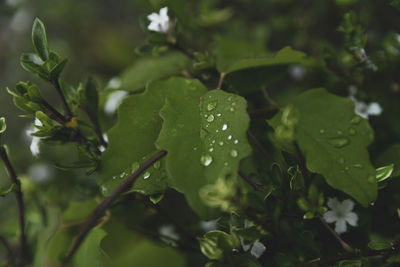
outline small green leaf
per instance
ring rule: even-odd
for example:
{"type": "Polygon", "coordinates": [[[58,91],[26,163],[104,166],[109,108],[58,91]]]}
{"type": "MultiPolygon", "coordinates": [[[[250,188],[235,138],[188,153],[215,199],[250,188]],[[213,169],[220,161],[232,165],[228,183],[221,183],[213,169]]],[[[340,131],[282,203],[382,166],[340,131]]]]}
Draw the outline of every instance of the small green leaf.
{"type": "Polygon", "coordinates": [[[387,179],[391,176],[392,172],[393,172],[394,164],[390,164],[390,165],[382,167],[376,169],[376,178],[378,182],[381,182],[387,179]]]}
{"type": "Polygon", "coordinates": [[[200,248],[202,253],[207,257],[212,260],[219,260],[223,259],[225,255],[230,254],[235,247],[235,243],[232,238],[232,236],[222,231],[216,230],[205,233],[204,237],[199,237],[198,240],[200,244],[200,248]]]}
{"type": "Polygon", "coordinates": [[[109,266],[108,264],[109,258],[106,254],[101,247],[101,243],[107,234],[102,228],[94,227],[90,232],[79,248],[74,258],[74,265],[72,266],[80,267],[95,266],[100,267],[105,266],[103,267],[109,266]]]}
{"type": "Polygon", "coordinates": [[[16,184],[12,183],[14,184],[12,184],[7,188],[0,188],[0,196],[3,197],[10,193],[11,192],[12,192],[17,188],[16,184]]]}
{"type": "Polygon", "coordinates": [[[49,53],[46,34],[45,27],[42,21],[38,18],[36,18],[33,24],[32,33],[32,39],[33,45],[36,51],[42,60],[45,61],[49,59],[49,53]]]}
{"type": "Polygon", "coordinates": [[[4,117],[1,117],[0,120],[0,134],[4,132],[5,132],[6,128],[6,122],[4,117]]]}
{"type": "Polygon", "coordinates": [[[144,57],[137,60],[134,64],[121,74],[121,87],[125,90],[134,92],[139,90],[145,87],[147,83],[171,76],[171,75],[176,74],[190,66],[190,61],[187,57],[180,53],[170,53],[165,55],[157,57],[144,57]]]}
{"type": "Polygon", "coordinates": [[[88,114],[94,118],[97,118],[98,114],[98,109],[99,97],[97,85],[95,81],[92,77],[88,77],[88,78],[84,86],[78,89],[80,106],[85,110],[89,113],[88,114]]]}
{"type": "Polygon", "coordinates": [[[379,236],[373,235],[369,238],[371,239],[369,243],[368,242],[368,247],[373,250],[380,250],[391,249],[393,246],[394,245],[392,241],[385,239],[379,236]]]}
{"type": "Polygon", "coordinates": [[[50,78],[53,82],[54,81],[58,80],[68,60],[66,59],[63,60],[52,68],[50,72],[50,78]]]}
{"type": "MultiPolygon", "coordinates": [[[[299,116],[298,122],[295,126],[294,137],[306,159],[307,168],[311,171],[323,175],[329,185],[350,195],[363,205],[366,206],[375,201],[377,194],[377,182],[375,177],[376,171],[370,162],[367,147],[373,140],[373,132],[367,121],[354,113],[354,102],[348,98],[340,97],[330,94],[325,89],[313,89],[301,94],[293,100],[292,104],[298,110],[299,116]]],[[[276,129],[282,124],[282,113],[275,116],[269,123],[276,129]]]]}
{"type": "Polygon", "coordinates": [[[376,165],[385,166],[392,164],[394,165],[393,170],[392,177],[400,176],[400,144],[398,143],[394,143],[396,144],[393,144],[388,148],[380,155],[379,156],[376,165]]]}
{"type": "Polygon", "coordinates": [[[27,71],[33,73],[37,75],[41,78],[48,81],[50,78],[49,74],[45,68],[41,65],[36,64],[34,60],[35,54],[27,53],[25,53],[21,55],[20,59],[20,63],[23,68],[27,71]]]}

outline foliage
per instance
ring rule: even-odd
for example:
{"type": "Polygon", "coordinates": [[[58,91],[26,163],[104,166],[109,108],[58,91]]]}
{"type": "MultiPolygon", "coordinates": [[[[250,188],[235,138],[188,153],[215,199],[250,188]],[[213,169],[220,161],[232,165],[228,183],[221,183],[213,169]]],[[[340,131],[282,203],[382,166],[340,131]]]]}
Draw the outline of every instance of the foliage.
{"type": "MultiPolygon", "coordinates": [[[[4,211],[0,217],[0,259],[2,266],[309,266],[390,266],[399,262],[400,234],[395,226],[400,217],[399,180],[400,148],[399,144],[400,126],[397,118],[400,87],[397,74],[400,61],[400,39],[391,20],[384,18],[385,11],[391,12],[389,18],[398,17],[398,1],[365,4],[356,0],[321,1],[306,9],[294,1],[230,1],[214,0],[186,1],[180,0],[138,1],[134,3],[148,11],[138,20],[147,39],[136,47],[132,62],[106,85],[101,75],[90,76],[77,85],[67,81],[67,59],[53,49],[52,38],[39,18],[34,19],[31,37],[34,52],[23,53],[20,58],[22,68],[33,75],[32,81],[22,81],[6,88],[15,105],[32,124],[30,150],[43,162],[51,162],[59,169],[53,177],[37,178],[35,171],[23,176],[19,162],[15,168],[13,150],[5,145],[13,126],[0,117],[0,155],[10,179],[0,183],[0,206],[4,211]],[[11,202],[13,193],[16,197],[16,207],[1,204],[3,200],[11,202]],[[49,96],[59,98],[59,106],[48,100],[49,96]]],[[[128,57],[127,50],[118,55],[128,57]]]]}

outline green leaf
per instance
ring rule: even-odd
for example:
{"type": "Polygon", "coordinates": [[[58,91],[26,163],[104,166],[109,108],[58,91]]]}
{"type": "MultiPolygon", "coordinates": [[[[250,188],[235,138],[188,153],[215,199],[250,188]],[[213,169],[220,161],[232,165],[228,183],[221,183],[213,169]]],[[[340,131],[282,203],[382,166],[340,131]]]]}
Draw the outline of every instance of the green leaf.
{"type": "Polygon", "coordinates": [[[271,57],[244,59],[236,62],[229,67],[225,72],[230,73],[241,70],[252,68],[266,67],[271,66],[275,66],[293,64],[297,64],[306,63],[306,55],[305,53],[294,50],[289,46],[280,50],[275,56],[271,57]]]}
{"type": "Polygon", "coordinates": [[[1,117],[0,120],[0,134],[4,132],[5,132],[6,128],[6,122],[4,117],[1,117]]]}
{"type": "Polygon", "coordinates": [[[176,74],[185,69],[190,65],[190,61],[187,57],[180,53],[170,53],[163,56],[157,57],[144,57],[139,59],[121,75],[121,87],[125,90],[134,92],[139,90],[145,87],[147,83],[168,77],[172,75],[176,74]]]}
{"type": "Polygon", "coordinates": [[[236,194],[235,188],[227,186],[235,184],[240,160],[250,155],[251,149],[248,143],[246,134],[249,123],[249,118],[246,111],[246,102],[242,97],[219,90],[214,90],[205,94],[206,88],[198,82],[178,78],[170,80],[171,86],[176,94],[168,99],[160,114],[164,121],[162,129],[157,142],[157,147],[168,151],[167,157],[167,171],[174,185],[179,191],[183,192],[194,210],[203,217],[209,219],[217,215],[205,205],[205,200],[209,206],[211,202],[204,198],[209,194],[220,199],[212,198],[216,207],[219,203],[227,208],[229,204],[229,197],[236,194]]]}
{"type": "Polygon", "coordinates": [[[45,27],[42,21],[38,18],[36,18],[33,24],[32,33],[32,39],[33,45],[36,51],[42,60],[45,61],[49,59],[49,53],[46,34],[45,27]]]}
{"type": "Polygon", "coordinates": [[[392,145],[388,148],[378,157],[377,163],[378,167],[379,165],[384,166],[393,163],[394,166],[393,170],[392,177],[400,176],[400,144],[398,143],[392,145]]]}
{"type": "Polygon", "coordinates": [[[50,78],[49,74],[43,66],[35,63],[33,58],[38,56],[34,55],[36,54],[27,53],[25,53],[21,55],[20,59],[20,63],[23,68],[27,71],[38,75],[41,78],[48,81],[50,78]]]}
{"type": "Polygon", "coordinates": [[[97,118],[98,112],[99,95],[98,92],[97,85],[95,81],[92,77],[88,77],[88,78],[84,86],[78,89],[80,106],[88,112],[88,114],[94,118],[97,118]]]}
{"type": "Polygon", "coordinates": [[[100,246],[101,242],[105,237],[107,233],[101,228],[95,227],[90,232],[81,245],[78,250],[74,258],[74,267],[81,267],[94,266],[99,267],[104,266],[108,266],[108,262],[109,258],[100,246]]]}
{"type": "Polygon", "coordinates": [[[376,178],[378,182],[384,181],[384,180],[388,179],[391,175],[393,171],[394,165],[395,164],[390,164],[390,165],[382,167],[376,169],[376,178]]]}
{"type": "MultiPolygon", "coordinates": [[[[354,103],[350,99],[336,96],[328,93],[323,89],[314,89],[306,92],[295,98],[292,104],[299,111],[299,118],[298,122],[295,126],[295,139],[298,143],[300,148],[306,159],[307,168],[311,171],[323,175],[329,185],[348,194],[356,199],[362,205],[367,206],[376,199],[377,193],[377,182],[375,176],[376,171],[370,162],[367,147],[373,140],[373,131],[366,120],[354,114],[354,103]]],[[[279,113],[269,122],[276,130],[278,126],[282,125],[281,117],[283,113],[279,113]]]]}
{"type": "Polygon", "coordinates": [[[17,188],[16,184],[12,183],[14,184],[12,184],[7,188],[1,188],[0,186],[0,196],[3,197],[10,193],[11,192],[12,192],[17,188]]]}
{"type": "MultiPolygon", "coordinates": [[[[166,82],[158,81],[149,84],[143,93],[125,98],[118,110],[118,122],[108,133],[109,144],[107,149],[103,154],[99,174],[98,183],[104,186],[105,190],[110,192],[118,186],[122,180],[120,177],[123,172],[129,174],[133,165],[140,165],[147,158],[157,150],[154,144],[161,129],[162,123],[159,112],[165,102],[166,97],[177,94],[175,86],[177,78],[172,78],[166,82]],[[111,178],[116,176],[116,180],[111,178]]],[[[145,194],[154,194],[162,192],[166,187],[167,182],[161,180],[166,180],[165,169],[165,163],[162,159],[159,167],[157,162],[150,170],[150,176],[146,180],[143,176],[136,181],[133,188],[145,194]]],[[[122,175],[123,179],[127,175],[122,175]]]]}
{"type": "Polygon", "coordinates": [[[400,11],[400,0],[392,0],[390,4],[390,5],[394,7],[400,11]]]}
{"type": "Polygon", "coordinates": [[[50,78],[53,82],[54,81],[58,80],[68,60],[66,59],[63,60],[57,64],[51,69],[50,74],[50,78]]]}
{"type": "Polygon", "coordinates": [[[232,249],[236,247],[231,235],[219,230],[215,230],[206,233],[203,237],[199,237],[198,240],[200,244],[200,249],[203,254],[207,257],[212,260],[220,260],[224,258],[228,254],[232,253],[232,249]]]}
{"type": "Polygon", "coordinates": [[[379,236],[373,235],[371,235],[370,239],[371,239],[369,243],[368,242],[368,247],[373,250],[380,250],[391,249],[393,246],[394,245],[392,241],[385,239],[379,236]]]}

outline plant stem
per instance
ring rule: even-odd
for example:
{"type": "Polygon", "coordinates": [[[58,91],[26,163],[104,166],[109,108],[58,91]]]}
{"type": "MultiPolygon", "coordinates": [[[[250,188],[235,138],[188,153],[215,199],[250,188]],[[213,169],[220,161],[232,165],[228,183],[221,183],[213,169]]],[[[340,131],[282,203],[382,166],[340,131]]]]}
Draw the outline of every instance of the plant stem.
{"type": "Polygon", "coordinates": [[[263,191],[265,187],[264,185],[260,184],[259,184],[254,181],[249,177],[245,175],[242,171],[239,171],[239,176],[243,178],[250,186],[252,186],[255,191],[263,191]]]}
{"type": "Polygon", "coordinates": [[[98,138],[102,146],[103,145],[106,149],[108,145],[103,136],[100,125],[97,119],[98,118],[93,117],[90,113],[85,110],[86,113],[93,126],[93,128],[98,138]]]}
{"type": "Polygon", "coordinates": [[[340,237],[321,217],[317,217],[324,226],[337,240],[345,251],[349,253],[353,253],[355,252],[354,248],[353,248],[340,237]]]}
{"type": "Polygon", "coordinates": [[[219,81],[218,84],[217,89],[221,89],[226,73],[225,72],[221,72],[220,75],[219,81]]]}
{"type": "Polygon", "coordinates": [[[123,193],[129,190],[132,186],[135,181],[139,176],[143,172],[148,168],[155,162],[165,156],[167,153],[166,151],[162,150],[149,159],[145,162],[134,172],[123,181],[117,188],[113,193],[100,203],[92,213],[86,220],[71,249],[68,254],[64,264],[64,266],[68,266],[71,262],[75,254],[87,235],[90,231],[96,224],[99,219],[102,215],[117,198],[123,193]]]}
{"type": "Polygon", "coordinates": [[[0,147],[0,156],[6,167],[10,177],[12,183],[16,185],[15,193],[18,209],[18,216],[20,233],[19,242],[19,249],[17,255],[16,261],[18,266],[21,266],[30,260],[29,259],[27,245],[26,241],[25,224],[25,212],[23,198],[23,194],[21,190],[21,184],[11,163],[9,159],[6,150],[2,144],[0,147]]]}
{"type": "Polygon", "coordinates": [[[61,89],[61,87],[58,79],[53,81],[52,82],[52,83],[60,97],[65,111],[67,115],[67,121],[69,121],[73,116],[73,115],[68,105],[64,95],[61,89]]]}

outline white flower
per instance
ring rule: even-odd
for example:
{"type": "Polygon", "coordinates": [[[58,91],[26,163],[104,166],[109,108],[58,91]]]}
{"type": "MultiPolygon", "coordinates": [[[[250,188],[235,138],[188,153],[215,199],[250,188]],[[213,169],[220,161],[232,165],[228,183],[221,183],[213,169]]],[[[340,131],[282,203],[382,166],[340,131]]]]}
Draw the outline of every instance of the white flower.
{"type": "MultiPolygon", "coordinates": [[[[245,243],[243,238],[241,237],[239,237],[242,247],[245,252],[249,250],[251,248],[250,252],[254,257],[258,258],[264,253],[266,249],[265,245],[258,240],[254,241],[253,243],[247,244],[245,243]]],[[[254,226],[254,224],[250,221],[246,219],[244,222],[244,227],[245,229],[254,226]]]]}
{"type": "Polygon", "coordinates": [[[323,216],[324,220],[328,223],[336,222],[335,231],[339,234],[346,232],[347,228],[346,222],[353,226],[357,226],[358,216],[356,213],[352,212],[354,206],[354,202],[349,199],[347,199],[340,203],[336,198],[330,198],[327,203],[328,207],[332,210],[326,212],[323,216]]]}
{"type": "Polygon", "coordinates": [[[173,225],[164,225],[159,228],[159,234],[161,235],[160,239],[169,245],[175,247],[177,246],[177,242],[175,242],[179,240],[180,236],[176,233],[175,228],[173,225]]]}
{"type": "MultiPolygon", "coordinates": [[[[27,135],[32,138],[31,141],[30,148],[32,155],[37,156],[39,155],[40,151],[39,143],[41,138],[40,137],[32,136],[30,136],[38,130],[33,127],[31,127],[27,130],[26,131],[26,135],[27,135]]],[[[42,126],[42,123],[37,119],[36,118],[34,124],[37,126],[42,126]]]]}
{"type": "Polygon", "coordinates": [[[366,119],[371,115],[373,116],[377,116],[381,114],[383,110],[379,103],[375,102],[372,102],[368,104],[362,101],[358,101],[355,97],[356,91],[357,93],[357,89],[354,85],[349,87],[350,94],[349,98],[355,103],[355,113],[362,117],[366,119]]]}
{"type": "Polygon", "coordinates": [[[146,17],[150,20],[150,24],[148,26],[148,30],[164,33],[168,33],[171,24],[167,12],[168,14],[168,9],[169,8],[165,7],[160,9],[159,14],[155,13],[152,13],[146,17]]]}
{"type": "Polygon", "coordinates": [[[218,228],[218,219],[214,220],[206,221],[200,221],[200,227],[204,232],[208,232],[213,230],[217,230],[218,228]]]}
{"type": "Polygon", "coordinates": [[[108,95],[104,108],[105,113],[108,114],[113,114],[121,103],[124,98],[128,95],[128,92],[120,90],[112,92],[108,95]]]}

